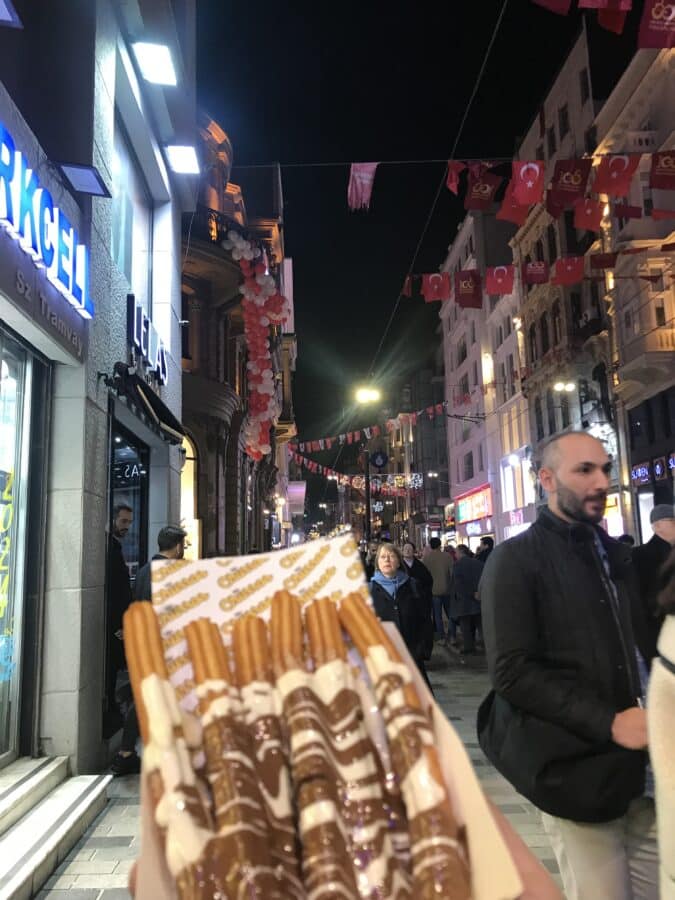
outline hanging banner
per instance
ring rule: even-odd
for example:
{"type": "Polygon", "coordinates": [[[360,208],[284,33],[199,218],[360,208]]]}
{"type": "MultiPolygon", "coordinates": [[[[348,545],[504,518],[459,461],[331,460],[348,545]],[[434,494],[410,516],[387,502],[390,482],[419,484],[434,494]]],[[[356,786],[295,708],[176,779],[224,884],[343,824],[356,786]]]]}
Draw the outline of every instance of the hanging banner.
{"type": "Polygon", "coordinates": [[[556,260],[551,277],[551,285],[567,286],[576,284],[582,281],[584,276],[584,265],[585,257],[581,256],[571,256],[556,260]]]}
{"type": "Polygon", "coordinates": [[[533,261],[523,263],[522,268],[522,278],[524,284],[529,285],[543,284],[548,282],[549,278],[549,265],[544,261],[533,261]]]}
{"type": "Polygon", "coordinates": [[[491,267],[486,269],[486,292],[491,295],[498,295],[503,296],[513,292],[515,268],[513,265],[503,266],[491,267]]]}
{"type": "Polygon", "coordinates": [[[529,207],[521,204],[516,200],[513,194],[513,182],[511,181],[507,186],[502,204],[496,215],[497,220],[508,221],[519,226],[523,225],[527,219],[529,212],[529,207]]]}
{"type": "Polygon", "coordinates": [[[605,193],[613,197],[624,197],[629,194],[632,179],[641,159],[641,154],[620,154],[603,156],[594,171],[595,175],[592,190],[596,193],[605,193]]]}
{"type": "Polygon", "coordinates": [[[580,230],[586,230],[597,232],[601,231],[601,224],[604,212],[604,203],[588,198],[583,198],[576,202],[574,208],[574,227],[580,230]]]}
{"type": "Polygon", "coordinates": [[[661,0],[645,0],[638,38],[638,48],[643,49],[668,49],[675,46],[675,7],[672,3],[666,3],[661,0]]]}
{"type": "Polygon", "coordinates": [[[576,201],[584,196],[592,164],[592,157],[563,160],[558,160],[555,165],[551,189],[549,193],[555,206],[565,209],[573,207],[576,201]]]}
{"type": "Polygon", "coordinates": [[[528,206],[541,202],[543,198],[545,173],[545,163],[539,160],[533,161],[514,161],[512,165],[512,179],[510,183],[512,195],[515,201],[521,205],[528,206]]]}
{"type": "Polygon", "coordinates": [[[464,203],[465,210],[487,210],[491,206],[495,195],[503,180],[501,177],[493,175],[489,173],[485,173],[475,177],[470,175],[464,203]]]}
{"type": "MultiPolygon", "coordinates": [[[[660,190],[675,190],[675,150],[669,150],[667,151],[657,152],[652,155],[652,163],[650,173],[649,184],[650,188],[660,190]]],[[[675,4],[671,6],[673,18],[675,21],[675,4]]]]}
{"type": "Polygon", "coordinates": [[[448,163],[448,171],[446,183],[447,187],[453,194],[457,195],[459,188],[459,177],[462,171],[466,169],[465,163],[453,160],[449,160],[448,163]]]}
{"type": "Polygon", "coordinates": [[[353,211],[360,209],[369,209],[373,185],[376,171],[378,163],[352,163],[350,171],[350,175],[348,187],[348,201],[349,209],[353,211]]]}
{"type": "Polygon", "coordinates": [[[444,272],[422,275],[422,293],[426,303],[438,301],[445,301],[450,299],[451,289],[449,273],[444,272]]]}
{"type": "Polygon", "coordinates": [[[469,270],[461,270],[455,273],[455,301],[460,307],[465,309],[469,308],[482,309],[482,285],[480,273],[476,268],[469,270]]]}

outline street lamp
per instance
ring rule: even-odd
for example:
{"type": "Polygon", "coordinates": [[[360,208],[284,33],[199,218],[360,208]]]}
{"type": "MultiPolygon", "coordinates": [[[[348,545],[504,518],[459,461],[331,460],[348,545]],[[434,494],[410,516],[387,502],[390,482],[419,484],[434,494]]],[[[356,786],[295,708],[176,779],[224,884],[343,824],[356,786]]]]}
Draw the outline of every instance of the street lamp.
{"type": "Polygon", "coordinates": [[[575,384],[572,382],[565,382],[559,381],[554,384],[554,390],[559,393],[565,392],[572,393],[575,389],[575,384]]]}
{"type": "Polygon", "coordinates": [[[436,479],[438,478],[438,472],[434,471],[430,471],[427,473],[429,478],[436,479]]]}
{"type": "MultiPolygon", "coordinates": [[[[371,539],[371,507],[370,484],[370,463],[367,445],[364,449],[365,455],[365,538],[368,543],[371,539]]],[[[381,391],[377,388],[365,386],[361,386],[355,390],[355,397],[357,404],[366,405],[379,402],[381,399],[381,391]]]]}
{"type": "Polygon", "coordinates": [[[379,389],[375,388],[362,386],[356,389],[355,394],[356,403],[363,405],[379,402],[381,398],[381,393],[379,389]]]}

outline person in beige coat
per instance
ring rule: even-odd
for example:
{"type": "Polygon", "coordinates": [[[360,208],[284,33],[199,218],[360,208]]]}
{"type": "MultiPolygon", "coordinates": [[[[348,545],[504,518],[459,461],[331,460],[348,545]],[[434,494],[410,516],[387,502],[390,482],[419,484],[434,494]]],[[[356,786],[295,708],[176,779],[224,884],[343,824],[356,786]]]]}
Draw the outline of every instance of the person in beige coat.
{"type": "Polygon", "coordinates": [[[456,628],[450,616],[450,605],[453,569],[453,560],[451,555],[441,550],[441,541],[437,538],[430,538],[429,549],[423,558],[423,562],[433,578],[432,592],[433,614],[436,634],[440,640],[446,640],[446,635],[443,614],[444,609],[448,620],[449,639],[454,640],[456,635],[456,628]]]}
{"type": "Polygon", "coordinates": [[[656,793],[655,797],[659,846],[660,870],[660,900],[675,900],[675,754],[674,750],[675,728],[675,551],[673,549],[662,571],[662,589],[659,596],[659,602],[666,614],[665,620],[658,639],[658,656],[652,666],[647,705],[650,755],[655,777],[656,793]]]}

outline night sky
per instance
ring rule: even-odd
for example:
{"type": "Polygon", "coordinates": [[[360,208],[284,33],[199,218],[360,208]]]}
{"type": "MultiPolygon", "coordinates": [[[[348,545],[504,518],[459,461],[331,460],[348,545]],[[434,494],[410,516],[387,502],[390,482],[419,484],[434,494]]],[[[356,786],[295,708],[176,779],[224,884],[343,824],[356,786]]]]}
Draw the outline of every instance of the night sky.
{"type": "MultiPolygon", "coordinates": [[[[217,3],[201,1],[198,5],[198,102],[224,127],[234,144],[234,181],[238,181],[237,165],[443,159],[448,156],[502,4],[501,0],[454,0],[439,11],[433,4],[359,3],[332,5],[291,2],[276,4],[217,3]]],[[[356,383],[366,375],[401,286],[446,165],[439,163],[379,166],[370,213],[348,213],[346,200],[349,166],[283,168],[286,253],[294,259],[296,327],[299,361],[293,390],[300,439],[320,437],[340,429],[341,410],[356,383]]],[[[524,0],[511,0],[455,156],[487,158],[509,156],[537,113],[540,103],[582,26],[580,12],[561,18],[524,0]]],[[[375,370],[385,388],[425,359],[436,342],[437,305],[403,299],[375,370]]],[[[415,273],[438,270],[463,214],[461,203],[444,188],[414,269],[415,273]]],[[[640,3],[636,6],[622,39],[599,29],[589,14],[589,34],[608,85],[599,85],[598,66],[593,64],[595,96],[604,96],[616,79],[616,68],[633,53],[640,3]]]]}

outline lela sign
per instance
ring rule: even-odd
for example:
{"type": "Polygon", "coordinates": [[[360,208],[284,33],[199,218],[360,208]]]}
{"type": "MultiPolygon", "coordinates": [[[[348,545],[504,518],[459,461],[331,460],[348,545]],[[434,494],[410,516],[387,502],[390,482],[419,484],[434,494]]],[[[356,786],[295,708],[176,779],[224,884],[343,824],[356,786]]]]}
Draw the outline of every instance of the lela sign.
{"type": "Polygon", "coordinates": [[[71,305],[79,315],[86,319],[91,319],[94,311],[89,292],[89,252],[87,246],[78,242],[78,234],[63,211],[55,205],[50,192],[41,186],[37,176],[22,153],[16,149],[12,136],[0,121],[0,222],[39,268],[44,268],[49,280],[71,305]]]}

